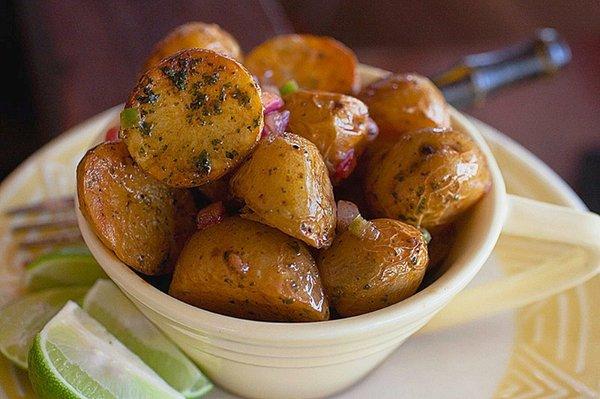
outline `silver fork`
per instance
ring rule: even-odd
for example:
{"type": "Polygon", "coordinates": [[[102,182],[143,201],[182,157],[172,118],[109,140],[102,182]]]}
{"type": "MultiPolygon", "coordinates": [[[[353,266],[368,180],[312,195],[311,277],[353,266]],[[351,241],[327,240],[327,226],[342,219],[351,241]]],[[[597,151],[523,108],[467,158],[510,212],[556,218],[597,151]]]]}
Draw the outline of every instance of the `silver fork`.
{"type": "Polygon", "coordinates": [[[75,199],[71,196],[43,200],[26,205],[14,207],[4,211],[4,215],[9,219],[10,232],[19,250],[30,251],[30,250],[47,249],[69,245],[84,243],[77,224],[75,209],[75,199]]]}

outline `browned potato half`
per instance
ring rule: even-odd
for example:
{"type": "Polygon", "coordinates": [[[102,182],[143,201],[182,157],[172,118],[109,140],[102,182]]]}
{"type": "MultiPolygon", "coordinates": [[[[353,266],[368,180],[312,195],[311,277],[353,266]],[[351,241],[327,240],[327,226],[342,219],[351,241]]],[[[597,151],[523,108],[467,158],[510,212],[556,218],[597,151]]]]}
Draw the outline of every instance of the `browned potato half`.
{"type": "Polygon", "coordinates": [[[298,90],[284,97],[286,109],[290,111],[289,129],[294,133],[308,139],[316,145],[323,157],[333,183],[337,184],[349,176],[354,169],[357,159],[365,149],[368,139],[368,111],[366,106],[359,100],[353,97],[336,93],[302,90],[298,90]]]}
{"type": "Polygon", "coordinates": [[[245,200],[247,211],[243,216],[259,221],[276,228],[317,248],[329,246],[333,238],[336,222],[336,211],[332,188],[325,165],[316,146],[309,141],[294,134],[285,133],[271,140],[262,140],[250,157],[239,169],[230,181],[231,192],[235,197],[245,200]]]}
{"type": "Polygon", "coordinates": [[[178,187],[198,186],[217,179],[239,164],[255,145],[259,138],[263,123],[263,107],[261,103],[259,87],[246,69],[234,60],[208,50],[190,49],[178,53],[164,60],[144,74],[131,94],[121,115],[121,135],[134,159],[147,173],[171,186],[178,187]]]}
{"type": "Polygon", "coordinates": [[[149,275],[160,275],[171,271],[185,242],[195,229],[195,220],[196,208],[191,194],[186,190],[171,188],[147,175],[136,165],[122,142],[112,142],[101,144],[87,152],[79,164],[77,170],[77,188],[79,205],[82,213],[106,247],[112,250],[119,259],[137,271],[149,275]]]}
{"type": "Polygon", "coordinates": [[[451,129],[426,129],[405,134],[389,149],[379,149],[377,153],[372,154],[365,169],[364,191],[371,211],[375,216],[395,218],[411,224],[429,229],[449,223],[479,200],[491,188],[491,176],[484,156],[476,144],[467,134],[451,129]]]}
{"type": "Polygon", "coordinates": [[[216,313],[242,318],[266,321],[286,321],[295,322],[328,320],[329,310],[315,263],[305,245],[299,241],[263,224],[238,217],[231,217],[196,234],[190,239],[182,252],[176,266],[169,292],[173,296],[185,302],[216,313]]]}
{"type": "Polygon", "coordinates": [[[259,78],[262,83],[281,86],[293,78],[301,88],[343,93],[352,93],[358,91],[359,86],[359,79],[357,71],[357,60],[355,54],[347,47],[333,38],[308,35],[291,34],[277,36],[263,43],[254,49],[247,55],[245,63],[249,70],[259,78]]]}
{"type": "Polygon", "coordinates": [[[218,24],[208,24],[201,22],[191,22],[186,24],[179,26],[173,30],[155,46],[152,53],[146,62],[144,68],[146,70],[157,65],[165,58],[185,49],[196,48],[208,49],[235,59],[241,61],[242,59],[242,53],[239,45],[232,35],[225,31],[218,24]]]}
{"type": "Polygon", "coordinates": [[[360,238],[347,230],[337,236],[330,248],[321,251],[317,262],[322,281],[329,298],[330,305],[342,317],[356,316],[383,308],[396,303],[414,294],[422,281],[428,264],[427,245],[419,229],[393,219],[376,219],[371,222],[379,232],[378,236],[369,238],[360,238]]]}
{"type": "Polygon", "coordinates": [[[364,88],[358,96],[368,107],[370,115],[377,124],[380,130],[378,141],[384,141],[390,139],[396,139],[402,134],[408,131],[431,127],[450,127],[450,118],[448,106],[443,95],[428,78],[415,74],[393,74],[385,78],[375,82],[364,88]]]}

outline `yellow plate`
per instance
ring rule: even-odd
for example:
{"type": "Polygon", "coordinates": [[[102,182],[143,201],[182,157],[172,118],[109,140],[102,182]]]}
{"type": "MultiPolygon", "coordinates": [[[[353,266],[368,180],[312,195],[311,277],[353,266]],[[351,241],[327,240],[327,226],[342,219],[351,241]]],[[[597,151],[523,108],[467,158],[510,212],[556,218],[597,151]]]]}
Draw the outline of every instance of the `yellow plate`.
{"type": "MultiPolygon", "coordinates": [[[[360,384],[341,394],[338,398],[358,398],[375,396],[379,399],[407,397],[464,398],[483,398],[600,397],[600,276],[585,284],[517,311],[507,312],[446,330],[418,335],[412,338],[360,384]]],[[[85,150],[112,118],[109,110],[67,132],[38,151],[9,176],[0,186],[0,211],[13,206],[74,193],[75,166],[85,150]]],[[[561,179],[544,164],[520,146],[488,126],[476,121],[493,150],[504,176],[509,192],[536,199],[582,209],[584,205],[561,179]]],[[[517,242],[503,237],[498,244],[498,257],[489,261],[471,285],[477,285],[501,275],[514,273],[535,258],[536,253],[552,251],[559,254],[562,248],[539,243],[532,249],[532,243],[517,242]],[[527,244],[529,251],[512,250],[527,244]]],[[[27,254],[16,252],[7,221],[0,215],[0,253],[4,255],[0,267],[0,306],[21,294],[23,262],[27,254]]],[[[33,398],[25,375],[0,356],[0,398],[33,398]]],[[[229,394],[216,390],[209,398],[232,398],[229,394]]]]}

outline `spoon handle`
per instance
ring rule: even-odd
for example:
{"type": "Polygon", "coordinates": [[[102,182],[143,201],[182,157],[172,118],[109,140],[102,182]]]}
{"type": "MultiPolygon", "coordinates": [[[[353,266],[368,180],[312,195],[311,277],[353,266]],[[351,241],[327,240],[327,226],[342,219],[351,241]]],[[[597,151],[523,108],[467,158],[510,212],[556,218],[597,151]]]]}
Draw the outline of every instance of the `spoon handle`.
{"type": "Polygon", "coordinates": [[[431,78],[434,83],[440,88],[449,103],[458,108],[464,108],[483,101],[488,95],[502,88],[537,77],[553,74],[571,61],[571,51],[565,40],[553,28],[545,28],[537,30],[533,39],[501,49],[467,56],[449,70],[431,78]]]}

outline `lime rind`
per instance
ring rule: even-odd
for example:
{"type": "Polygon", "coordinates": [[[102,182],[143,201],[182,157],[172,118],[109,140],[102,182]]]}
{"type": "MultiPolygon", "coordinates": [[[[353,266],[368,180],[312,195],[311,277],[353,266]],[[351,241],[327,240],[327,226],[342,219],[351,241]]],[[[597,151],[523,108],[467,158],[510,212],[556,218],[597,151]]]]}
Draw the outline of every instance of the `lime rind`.
{"type": "Polygon", "coordinates": [[[36,334],[40,332],[44,326],[64,305],[69,300],[74,300],[81,303],[89,287],[65,287],[50,289],[28,294],[0,309],[0,352],[20,368],[28,369],[27,355],[36,334]]]}
{"type": "Polygon", "coordinates": [[[84,309],[127,347],[138,356],[163,379],[187,398],[199,398],[211,390],[212,384],[189,358],[138,310],[135,306],[119,289],[115,284],[107,280],[98,280],[85,297],[84,302],[84,309]]]}
{"type": "Polygon", "coordinates": [[[29,372],[34,390],[43,398],[97,398],[101,399],[116,398],[138,399],[147,398],[184,398],[181,394],[173,389],[138,357],[130,351],[102,326],[73,302],[68,302],[65,306],[46,326],[38,335],[30,353],[30,363],[29,372]]]}
{"type": "Polygon", "coordinates": [[[48,288],[68,286],[92,286],[97,279],[106,278],[106,275],[93,257],[82,250],[70,249],[68,251],[62,250],[43,255],[27,265],[25,274],[26,286],[29,291],[37,291],[48,288]]]}

